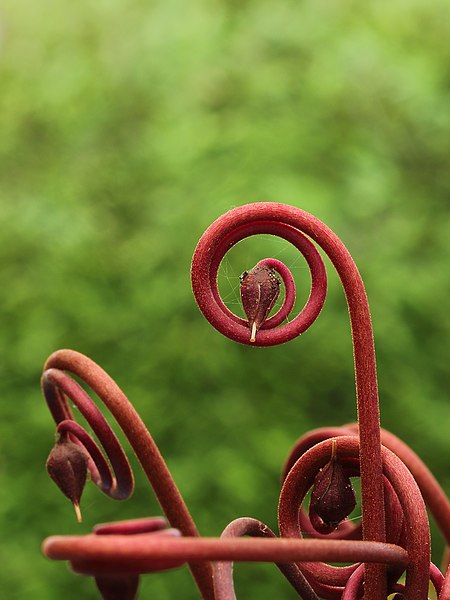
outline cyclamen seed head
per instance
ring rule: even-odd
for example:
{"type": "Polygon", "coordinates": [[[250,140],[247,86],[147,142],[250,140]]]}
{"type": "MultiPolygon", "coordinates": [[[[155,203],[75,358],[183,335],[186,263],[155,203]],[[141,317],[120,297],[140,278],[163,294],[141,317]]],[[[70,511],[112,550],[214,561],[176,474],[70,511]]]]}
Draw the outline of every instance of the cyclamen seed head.
{"type": "Polygon", "coordinates": [[[257,265],[250,270],[243,273],[240,279],[240,289],[242,304],[248,320],[249,327],[251,331],[250,339],[251,343],[255,341],[257,332],[261,327],[267,318],[279,295],[281,281],[276,275],[274,270],[264,265],[257,265]]]}
{"type": "Polygon", "coordinates": [[[67,498],[73,503],[78,521],[81,522],[80,501],[86,480],[88,465],[88,460],[86,454],[82,448],[78,445],[69,440],[67,436],[61,436],[56,442],[48,457],[46,464],[47,471],[49,475],[67,498]]]}
{"type": "Polygon", "coordinates": [[[316,530],[322,533],[328,533],[336,529],[339,524],[350,515],[356,505],[356,499],[354,490],[349,477],[346,473],[343,467],[336,457],[336,441],[333,439],[333,452],[330,460],[320,472],[316,476],[311,496],[309,512],[310,518],[313,525],[316,530]]]}

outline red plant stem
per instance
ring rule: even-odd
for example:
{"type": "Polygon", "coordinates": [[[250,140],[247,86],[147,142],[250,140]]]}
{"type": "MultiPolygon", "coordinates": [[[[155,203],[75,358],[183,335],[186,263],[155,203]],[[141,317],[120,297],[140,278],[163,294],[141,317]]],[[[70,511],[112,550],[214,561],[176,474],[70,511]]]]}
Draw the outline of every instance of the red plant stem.
{"type": "Polygon", "coordinates": [[[364,569],[365,567],[362,563],[352,574],[348,580],[343,593],[341,600],[358,600],[360,597],[360,590],[364,581],[364,569]]]}
{"type": "MultiPolygon", "coordinates": [[[[404,600],[424,600],[427,591],[430,559],[430,536],[426,508],[416,482],[401,460],[391,451],[383,447],[382,452],[384,474],[394,488],[403,510],[406,535],[405,543],[409,559],[404,600]]],[[[297,537],[302,534],[298,529],[298,509],[310,485],[315,473],[327,463],[332,451],[332,439],[317,444],[302,456],[291,469],[286,479],[280,496],[279,513],[280,532],[283,537],[297,537]]],[[[354,459],[359,457],[359,441],[357,436],[340,437],[335,451],[340,459],[354,459]]],[[[326,583],[334,583],[333,571],[336,567],[313,563],[300,566],[310,581],[309,572],[312,577],[317,577],[326,583]],[[323,575],[331,575],[331,581],[323,580],[323,575]]]]}
{"type": "Polygon", "coordinates": [[[61,434],[69,433],[72,439],[79,441],[86,449],[90,458],[89,465],[92,481],[105,493],[115,499],[126,499],[132,494],[134,487],[134,481],[132,471],[127,458],[114,432],[100,411],[86,392],[73,378],[63,371],[49,368],[44,371],[42,377],[42,389],[49,408],[58,426],[56,431],[61,434]],[[115,475],[113,480],[110,468],[101,450],[91,436],[74,420],[66,401],[65,397],[69,398],[78,409],[92,428],[108,456],[115,475]]]}
{"type": "MultiPolygon", "coordinates": [[[[385,541],[384,500],[383,493],[379,409],[375,354],[370,313],[365,289],[359,272],[349,252],[334,232],[318,219],[306,212],[294,207],[277,203],[255,203],[233,209],[215,221],[203,235],[194,254],[192,266],[192,285],[199,307],[212,325],[233,339],[246,343],[246,333],[241,332],[237,324],[224,320],[224,316],[215,302],[213,290],[217,290],[216,271],[211,265],[218,265],[223,255],[215,256],[223,240],[237,230],[243,230],[241,238],[246,237],[245,228],[256,224],[266,233],[284,236],[282,231],[283,225],[307,234],[326,252],[339,274],[347,300],[351,324],[354,353],[358,420],[360,427],[360,452],[363,536],[365,540],[385,541]]],[[[379,566],[367,566],[365,573],[365,592],[371,600],[384,599],[386,595],[386,583],[379,566]]],[[[276,330],[260,331],[256,343],[262,345],[290,340],[293,322],[276,330]]],[[[305,330],[315,319],[304,309],[305,328],[299,326],[296,335],[305,330]]],[[[223,242],[221,250],[226,250],[223,242]]]]}
{"type": "Polygon", "coordinates": [[[285,296],[283,304],[276,314],[266,320],[262,325],[262,329],[274,327],[278,326],[287,318],[294,308],[296,297],[296,291],[295,284],[291,271],[280,261],[273,258],[266,258],[256,263],[258,264],[276,270],[281,277],[285,287],[285,296]]]}
{"type": "Polygon", "coordinates": [[[142,534],[136,537],[112,535],[104,536],[89,534],[84,536],[51,536],[44,541],[43,552],[49,558],[55,560],[77,560],[122,563],[140,561],[150,566],[154,561],[169,559],[191,561],[210,561],[272,562],[281,563],[312,561],[351,562],[355,561],[376,562],[405,567],[408,563],[408,554],[402,547],[386,543],[345,540],[267,539],[189,537],[175,538],[142,534]]]}
{"type": "MultiPolygon", "coordinates": [[[[381,443],[388,448],[400,458],[414,477],[426,504],[434,518],[447,544],[450,545],[450,500],[428,467],[414,451],[398,437],[382,427],[381,432],[381,443]]],[[[358,434],[358,423],[350,423],[340,427],[326,427],[318,428],[309,432],[297,440],[290,452],[282,472],[282,480],[284,480],[291,467],[301,455],[318,442],[334,437],[358,434]]]]}
{"type": "MultiPolygon", "coordinates": [[[[358,600],[362,594],[362,586],[364,578],[364,565],[360,565],[350,577],[345,587],[341,600],[358,600]]],[[[443,600],[441,593],[444,581],[444,577],[437,567],[432,563],[430,563],[429,578],[440,600],[443,600]]],[[[403,593],[405,589],[405,586],[401,584],[395,584],[390,590],[391,593],[397,591],[403,593]]],[[[449,595],[446,600],[450,599],[449,595]]]]}
{"type": "MultiPolygon", "coordinates": [[[[382,427],[381,432],[381,443],[393,452],[402,460],[414,477],[419,487],[425,502],[433,516],[441,532],[445,539],[447,545],[450,545],[450,502],[448,497],[445,492],[428,467],[422,460],[408,445],[395,435],[382,427]]],[[[348,435],[348,431],[358,434],[358,423],[351,423],[344,426],[341,433],[337,433],[333,435],[348,435]]],[[[294,452],[291,454],[292,460],[294,452]]]]}
{"type": "Polygon", "coordinates": [[[439,596],[439,600],[450,600],[450,565],[447,569],[445,577],[442,586],[439,596]]]}
{"type": "Polygon", "coordinates": [[[165,532],[167,527],[167,520],[163,517],[146,517],[146,518],[118,521],[110,523],[104,523],[94,526],[93,531],[96,535],[132,535],[141,533],[158,532],[165,532]]]}
{"type": "Polygon", "coordinates": [[[441,561],[441,570],[446,572],[450,564],[450,548],[448,544],[447,544],[444,549],[443,554],[441,561]]]}
{"type": "Polygon", "coordinates": [[[358,434],[349,426],[340,426],[338,427],[320,427],[309,431],[300,437],[295,443],[291,449],[283,467],[281,478],[284,481],[290,470],[297,460],[308,450],[318,443],[331,438],[336,437],[354,435],[358,434]]]}
{"type": "Polygon", "coordinates": [[[448,545],[450,545],[450,503],[448,498],[444,491],[429,469],[416,453],[406,444],[393,434],[382,428],[381,433],[381,439],[383,444],[392,451],[403,461],[410,471],[415,479],[420,489],[425,502],[433,516],[448,545]]]}
{"type": "MultiPolygon", "coordinates": [[[[100,366],[85,356],[72,350],[60,350],[50,355],[43,370],[58,369],[71,372],[81,378],[97,395],[104,403],[112,414],[124,432],[150,482],[171,526],[178,529],[186,536],[199,536],[198,532],[194,522],[164,460],[147,428],[130,402],[118,386],[100,366]]],[[[214,595],[211,562],[203,562],[194,563],[189,566],[204,600],[214,600],[214,595]]],[[[103,536],[94,536],[99,540],[103,536]]]]}
{"type": "MultiPolygon", "coordinates": [[[[341,596],[340,600],[361,600],[364,596],[364,590],[363,586],[365,565],[361,564],[350,577],[341,596]]],[[[396,583],[389,587],[389,594],[397,592],[403,593],[405,589],[405,585],[396,583]]]]}
{"type": "Polygon", "coordinates": [[[198,305],[207,320],[219,331],[229,338],[244,344],[255,346],[269,346],[286,342],[296,337],[308,329],[318,316],[325,300],[327,283],[325,267],[318,251],[309,239],[296,229],[282,222],[266,221],[245,222],[243,227],[237,226],[233,230],[234,222],[228,223],[228,215],[240,209],[235,209],[221,217],[208,228],[201,238],[195,250],[192,262],[191,275],[193,291],[198,305]],[[311,291],[306,304],[300,314],[279,328],[267,329],[270,319],[265,322],[266,327],[262,327],[255,342],[250,342],[248,324],[229,311],[221,299],[217,285],[217,274],[220,263],[227,251],[235,244],[246,237],[258,234],[269,234],[278,236],[290,242],[301,252],[308,264],[311,275],[311,291]]]}
{"type": "Polygon", "coordinates": [[[432,583],[438,595],[440,594],[444,583],[444,577],[438,567],[432,563],[430,563],[430,580],[432,583]]]}
{"type": "MultiPolygon", "coordinates": [[[[235,520],[228,524],[222,533],[221,539],[248,536],[260,538],[269,538],[274,539],[276,536],[269,527],[260,521],[249,517],[243,517],[235,520]]],[[[233,578],[233,562],[216,562],[214,569],[214,580],[216,600],[236,600],[233,578]]],[[[304,576],[301,571],[295,563],[277,563],[277,566],[299,595],[304,600],[319,600],[318,596],[311,587],[304,576]]]]}

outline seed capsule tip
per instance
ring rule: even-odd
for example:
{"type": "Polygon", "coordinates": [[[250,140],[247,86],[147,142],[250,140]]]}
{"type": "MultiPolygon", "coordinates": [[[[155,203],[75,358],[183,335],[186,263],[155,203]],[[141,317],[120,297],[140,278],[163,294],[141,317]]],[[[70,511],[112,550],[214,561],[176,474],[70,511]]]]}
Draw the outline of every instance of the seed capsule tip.
{"type": "Polygon", "coordinates": [[[73,503],[78,523],[82,523],[82,516],[80,506],[78,503],[74,502],[73,503]]]}

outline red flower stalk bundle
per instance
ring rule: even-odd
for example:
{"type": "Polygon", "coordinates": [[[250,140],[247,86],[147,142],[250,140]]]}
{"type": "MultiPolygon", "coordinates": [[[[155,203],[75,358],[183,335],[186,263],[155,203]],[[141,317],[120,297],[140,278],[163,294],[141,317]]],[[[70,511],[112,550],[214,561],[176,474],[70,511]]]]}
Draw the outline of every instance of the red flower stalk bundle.
{"type": "Polygon", "coordinates": [[[427,600],[430,583],[440,600],[450,600],[450,571],[443,573],[430,560],[430,532],[427,508],[433,516],[446,542],[450,546],[450,501],[421,459],[394,435],[380,428],[379,406],[374,345],[369,307],[363,283],[354,261],[340,239],[321,221],[298,208],[278,203],[257,203],[235,208],[216,220],[201,237],[192,259],[192,287],[198,306],[206,318],[218,331],[237,342],[252,346],[268,346],[288,342],[311,327],[323,307],[327,286],[326,272],[318,247],[329,257],[341,280],[348,306],[353,340],[358,423],[334,427],[324,427],[305,434],[294,444],[283,469],[283,482],[278,505],[278,534],[256,518],[238,518],[225,527],[219,539],[201,536],[152,437],[128,399],[109,376],[90,359],[72,350],[60,350],[47,359],[42,379],[43,392],[57,427],[57,440],[46,464],[50,475],[74,505],[80,520],[80,500],[87,473],[100,490],[117,500],[129,497],[133,490],[133,477],[127,458],[115,434],[88,394],[71,376],[76,375],[100,398],[125,434],[153,488],[166,518],[153,518],[98,526],[92,534],[81,536],[53,536],[44,541],[43,552],[49,559],[68,560],[76,572],[94,577],[103,599],[135,599],[140,575],[188,564],[203,600],[234,600],[233,561],[274,562],[299,597],[308,600],[359,600],[383,600],[395,592],[397,600],[427,600]],[[219,267],[228,250],[244,238],[259,234],[277,235],[296,247],[306,260],[311,273],[311,290],[304,308],[294,318],[290,317],[295,301],[295,282],[289,269],[277,259],[265,258],[241,275],[241,297],[246,320],[229,311],[218,291],[217,276],[219,267]],[[357,501],[351,480],[360,476],[362,519],[357,525],[349,519],[357,501]],[[90,425],[97,441],[74,420],[68,401],[74,403],[90,425]],[[284,295],[281,307],[274,315],[270,314],[283,287],[284,295]],[[302,507],[310,490],[309,510],[302,507]],[[341,566],[329,563],[350,563],[341,566]]]}

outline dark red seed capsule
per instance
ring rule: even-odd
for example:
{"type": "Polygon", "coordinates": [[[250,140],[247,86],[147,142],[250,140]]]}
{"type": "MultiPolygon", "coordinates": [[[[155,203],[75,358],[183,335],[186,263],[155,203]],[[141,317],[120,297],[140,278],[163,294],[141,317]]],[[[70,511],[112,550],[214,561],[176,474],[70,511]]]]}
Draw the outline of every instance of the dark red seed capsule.
{"type": "Polygon", "coordinates": [[[281,281],[276,275],[274,270],[264,265],[257,265],[252,269],[241,274],[240,291],[243,308],[248,320],[249,326],[251,332],[250,337],[251,342],[255,342],[257,332],[261,327],[267,318],[277,299],[279,294],[281,281]]]}
{"type": "Polygon", "coordinates": [[[57,440],[47,459],[46,466],[48,474],[68,499],[73,503],[77,516],[79,522],[81,522],[81,514],[79,506],[87,475],[88,461],[86,453],[81,447],[74,443],[65,436],[57,440]]]}
{"type": "Polygon", "coordinates": [[[343,467],[338,460],[336,456],[336,441],[333,439],[333,450],[331,459],[317,475],[315,479],[311,495],[309,514],[312,523],[316,530],[322,533],[329,533],[338,527],[339,523],[349,516],[356,506],[356,500],[355,493],[350,480],[343,467]]]}

